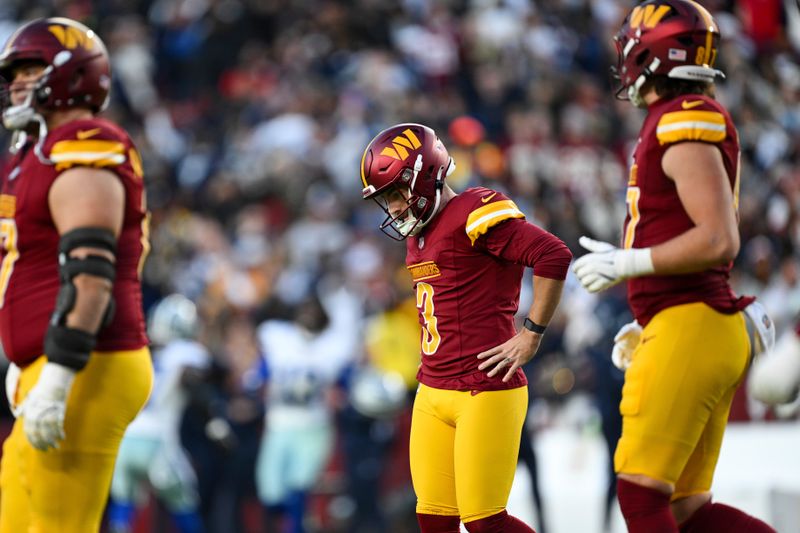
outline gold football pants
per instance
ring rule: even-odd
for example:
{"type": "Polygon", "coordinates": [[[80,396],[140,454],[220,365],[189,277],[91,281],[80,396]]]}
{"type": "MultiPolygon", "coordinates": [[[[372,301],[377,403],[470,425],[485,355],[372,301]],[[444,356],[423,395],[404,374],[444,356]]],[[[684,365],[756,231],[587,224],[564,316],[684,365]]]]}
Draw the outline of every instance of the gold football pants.
{"type": "MultiPolygon", "coordinates": [[[[152,385],[153,371],[148,348],[129,351],[94,353],[86,367],[77,374],[68,397],[64,429],[66,436],[58,448],[43,452],[32,447],[23,432],[23,417],[17,418],[10,435],[4,443],[0,474],[0,533],[90,533],[99,531],[102,516],[107,500],[116,455],[125,429],[146,402],[152,385]]],[[[21,402],[36,382],[46,359],[44,355],[22,370],[16,394],[17,403],[21,402]]]]}
{"type": "Polygon", "coordinates": [[[703,303],[691,303],[668,308],[658,313],[643,330],[639,346],[633,353],[631,365],[626,372],[620,408],[623,419],[622,433],[615,456],[615,468],[618,473],[640,474],[675,485],[674,499],[709,491],[718,458],[732,400],[737,387],[744,377],[748,366],[750,346],[743,313],[721,314],[703,303]]]}
{"type": "Polygon", "coordinates": [[[414,405],[410,441],[410,460],[412,479],[417,498],[417,512],[425,514],[459,516],[463,522],[469,522],[499,513],[506,507],[517,464],[520,439],[528,402],[527,386],[499,391],[484,391],[473,395],[470,391],[442,390],[420,385],[414,405]]]}

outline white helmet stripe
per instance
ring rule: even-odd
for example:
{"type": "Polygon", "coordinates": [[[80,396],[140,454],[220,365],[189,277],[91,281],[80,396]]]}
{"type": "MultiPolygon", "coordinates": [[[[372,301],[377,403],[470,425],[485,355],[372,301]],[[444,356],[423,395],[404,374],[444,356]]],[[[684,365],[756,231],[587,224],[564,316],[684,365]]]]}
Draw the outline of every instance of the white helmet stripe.
{"type": "Polygon", "coordinates": [[[419,173],[423,167],[423,160],[421,152],[417,157],[415,162],[412,180],[410,185],[410,189],[413,193],[417,178],[419,173]]]}
{"type": "Polygon", "coordinates": [[[636,39],[629,39],[625,46],[623,50],[623,58],[627,58],[627,57],[631,50],[635,45],[637,41],[636,39]]]}

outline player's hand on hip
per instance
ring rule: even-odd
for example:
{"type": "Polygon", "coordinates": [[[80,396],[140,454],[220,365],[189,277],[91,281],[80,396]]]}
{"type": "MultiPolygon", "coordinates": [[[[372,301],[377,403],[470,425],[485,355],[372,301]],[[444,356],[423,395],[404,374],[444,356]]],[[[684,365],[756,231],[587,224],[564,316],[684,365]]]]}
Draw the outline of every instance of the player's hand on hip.
{"type": "Polygon", "coordinates": [[[500,372],[506,370],[502,381],[507,383],[512,377],[516,370],[531,360],[537,352],[543,335],[523,328],[512,338],[500,345],[480,353],[477,358],[484,361],[479,364],[478,369],[485,370],[492,367],[487,373],[488,377],[493,377],[500,372]]]}
{"type": "Polygon", "coordinates": [[[796,399],[800,385],[800,339],[794,330],[789,330],[782,335],[772,350],[756,358],[751,369],[747,384],[749,393],[753,398],[770,405],[789,403],[796,399]]]}
{"type": "Polygon", "coordinates": [[[75,376],[75,371],[62,365],[48,362],[44,366],[37,382],[30,391],[24,401],[22,407],[23,425],[24,431],[28,440],[34,448],[44,451],[59,447],[59,442],[65,438],[64,425],[67,398],[75,376]]]}
{"type": "Polygon", "coordinates": [[[614,365],[621,370],[625,371],[630,366],[632,359],[632,355],[639,344],[642,332],[642,328],[636,320],[624,325],[619,331],[614,338],[614,344],[611,357],[614,365]]]}
{"type": "Polygon", "coordinates": [[[611,287],[628,278],[652,273],[654,271],[650,248],[634,249],[621,249],[611,244],[582,236],[579,240],[580,245],[590,252],[576,260],[573,264],[572,269],[583,286],[590,292],[598,292],[611,287]]]}

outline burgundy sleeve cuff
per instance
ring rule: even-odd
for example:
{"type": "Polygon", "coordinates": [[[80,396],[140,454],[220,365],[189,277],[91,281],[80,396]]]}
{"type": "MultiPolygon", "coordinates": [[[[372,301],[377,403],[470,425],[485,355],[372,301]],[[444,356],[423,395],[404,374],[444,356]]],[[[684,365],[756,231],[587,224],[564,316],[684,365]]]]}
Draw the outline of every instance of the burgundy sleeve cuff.
{"type": "Polygon", "coordinates": [[[492,228],[484,238],[482,244],[489,253],[507,261],[532,267],[536,276],[562,280],[566,277],[572,254],[562,240],[543,229],[522,219],[512,219],[504,222],[492,228]]]}
{"type": "Polygon", "coordinates": [[[572,257],[572,254],[566,245],[561,240],[554,237],[555,241],[545,252],[542,257],[533,267],[534,275],[545,278],[560,280],[565,280],[572,257]]]}

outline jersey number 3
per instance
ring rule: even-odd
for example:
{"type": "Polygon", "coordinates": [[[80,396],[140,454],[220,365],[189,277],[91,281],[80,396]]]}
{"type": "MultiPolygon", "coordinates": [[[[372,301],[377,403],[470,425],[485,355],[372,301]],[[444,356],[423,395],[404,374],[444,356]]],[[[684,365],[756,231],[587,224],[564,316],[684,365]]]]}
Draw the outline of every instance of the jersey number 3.
{"type": "Polygon", "coordinates": [[[434,289],[430,284],[422,282],[418,282],[416,286],[416,305],[422,316],[424,323],[422,334],[421,344],[422,352],[426,355],[431,355],[435,353],[439,346],[441,341],[441,337],[437,328],[437,319],[434,313],[434,303],[433,299],[434,293],[434,289]]]}

